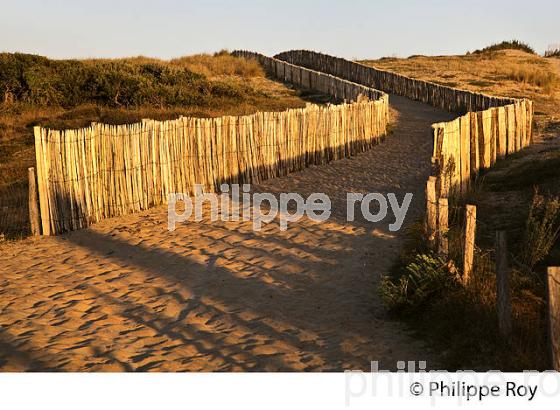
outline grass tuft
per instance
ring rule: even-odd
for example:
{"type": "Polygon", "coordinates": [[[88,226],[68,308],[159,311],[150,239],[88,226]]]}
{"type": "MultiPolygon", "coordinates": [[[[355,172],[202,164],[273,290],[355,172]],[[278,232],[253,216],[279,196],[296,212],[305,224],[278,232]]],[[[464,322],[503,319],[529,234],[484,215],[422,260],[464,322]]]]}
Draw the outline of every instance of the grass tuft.
{"type": "Polygon", "coordinates": [[[521,256],[523,263],[529,272],[533,271],[534,267],[546,257],[556,242],[560,231],[560,198],[552,196],[546,196],[539,194],[536,188],[535,193],[532,200],[526,224],[524,243],[521,256]]]}

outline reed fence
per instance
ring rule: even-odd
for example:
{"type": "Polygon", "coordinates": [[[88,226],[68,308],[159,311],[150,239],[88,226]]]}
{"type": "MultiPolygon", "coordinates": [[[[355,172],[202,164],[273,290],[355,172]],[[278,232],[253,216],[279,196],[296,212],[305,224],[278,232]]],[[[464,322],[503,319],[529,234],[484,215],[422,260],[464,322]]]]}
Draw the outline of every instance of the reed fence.
{"type": "Polygon", "coordinates": [[[483,111],[470,112],[451,121],[432,125],[434,138],[434,148],[432,160],[435,166],[434,172],[438,179],[438,193],[440,197],[447,197],[454,194],[461,194],[467,192],[471,183],[480,170],[489,168],[499,160],[528,146],[531,142],[532,104],[529,100],[519,100],[501,107],[493,107],[483,111]]]}
{"type": "Polygon", "coordinates": [[[283,175],[314,164],[322,164],[367,150],[386,134],[388,111],[388,97],[385,93],[329,75],[263,56],[245,52],[237,55],[258,59],[280,79],[302,87],[330,94],[337,98],[356,102],[322,106],[308,104],[305,108],[274,112],[261,112],[251,115],[214,118],[197,118],[183,117],[167,121],[144,120],[140,123],[123,125],[92,124],[88,127],[72,130],[57,130],[35,127],[36,168],[42,234],[49,235],[82,228],[103,219],[135,212],[166,203],[169,194],[176,192],[194,194],[194,184],[202,184],[208,192],[217,191],[222,183],[248,183],[283,175]]]}

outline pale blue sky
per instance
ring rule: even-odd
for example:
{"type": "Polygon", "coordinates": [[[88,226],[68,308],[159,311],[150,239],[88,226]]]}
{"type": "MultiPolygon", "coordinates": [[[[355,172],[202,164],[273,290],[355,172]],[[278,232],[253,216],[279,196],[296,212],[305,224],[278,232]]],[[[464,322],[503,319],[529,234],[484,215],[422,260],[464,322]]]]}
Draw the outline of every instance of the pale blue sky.
{"type": "Polygon", "coordinates": [[[459,54],[506,39],[517,38],[529,43],[541,54],[551,43],[560,43],[560,0],[528,0],[408,1],[308,1],[304,0],[244,1],[212,0],[208,1],[84,0],[0,0],[0,51],[18,51],[57,57],[106,57],[144,55],[167,58],[195,53],[240,48],[258,51],[269,55],[294,48],[308,48],[350,58],[372,58],[395,55],[404,57],[413,54],[459,54]]]}

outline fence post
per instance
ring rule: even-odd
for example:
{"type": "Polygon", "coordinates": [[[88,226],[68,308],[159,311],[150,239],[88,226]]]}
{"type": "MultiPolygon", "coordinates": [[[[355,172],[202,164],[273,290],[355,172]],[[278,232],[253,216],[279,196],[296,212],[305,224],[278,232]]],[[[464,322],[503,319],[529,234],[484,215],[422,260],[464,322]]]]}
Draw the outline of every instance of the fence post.
{"type": "Polygon", "coordinates": [[[560,371],[560,267],[548,267],[547,272],[547,292],[549,324],[549,351],[552,367],[555,371],[560,371]]]}
{"type": "Polygon", "coordinates": [[[510,270],[508,260],[506,235],[505,231],[496,231],[496,276],[497,304],[498,322],[500,334],[504,337],[509,337],[511,334],[511,304],[510,281],[510,270]]]}
{"type": "Polygon", "coordinates": [[[44,159],[44,151],[46,147],[43,145],[44,139],[44,135],[40,126],[34,126],[35,148],[35,153],[37,169],[36,168],[37,178],[37,187],[39,199],[40,220],[41,224],[41,231],[43,235],[47,236],[51,235],[51,227],[50,212],[47,194],[47,190],[46,181],[48,173],[44,159]]]}
{"type": "Polygon", "coordinates": [[[463,263],[463,284],[467,285],[470,280],[472,272],[474,257],[475,232],[476,226],[476,206],[472,205],[466,205],[465,228],[463,263]]]}
{"type": "Polygon", "coordinates": [[[35,168],[31,166],[28,170],[28,184],[29,188],[28,190],[29,194],[28,199],[29,216],[32,235],[37,236],[41,235],[40,224],[40,220],[38,206],[38,202],[36,181],[35,168]]]}
{"type": "Polygon", "coordinates": [[[438,201],[438,230],[437,228],[438,238],[439,254],[445,258],[449,257],[448,256],[448,217],[448,198],[440,198],[438,201]]]}
{"type": "Polygon", "coordinates": [[[426,187],[427,209],[427,230],[428,240],[432,246],[434,242],[437,224],[437,211],[436,188],[436,177],[430,176],[428,179],[426,187]]]}

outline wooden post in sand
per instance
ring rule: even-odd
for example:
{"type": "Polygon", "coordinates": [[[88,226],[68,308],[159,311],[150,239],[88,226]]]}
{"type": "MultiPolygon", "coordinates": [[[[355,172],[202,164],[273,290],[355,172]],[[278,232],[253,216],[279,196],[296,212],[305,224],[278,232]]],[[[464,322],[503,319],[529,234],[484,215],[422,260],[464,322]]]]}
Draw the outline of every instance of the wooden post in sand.
{"type": "Polygon", "coordinates": [[[437,211],[436,188],[436,177],[430,176],[428,179],[426,187],[427,209],[427,232],[428,240],[432,246],[434,242],[437,228],[437,211]]]}
{"type": "Polygon", "coordinates": [[[448,198],[440,198],[438,201],[438,226],[437,230],[438,238],[438,252],[442,257],[447,258],[449,253],[448,248],[448,198]]]}
{"type": "Polygon", "coordinates": [[[48,171],[45,167],[44,156],[44,147],[43,143],[46,142],[42,130],[39,126],[34,126],[35,148],[35,153],[37,169],[37,184],[39,200],[40,212],[41,213],[40,218],[42,229],[41,231],[43,235],[49,236],[51,233],[51,226],[50,211],[48,202],[46,178],[48,171]]]}
{"type": "Polygon", "coordinates": [[[547,272],[547,297],[548,305],[549,327],[549,352],[552,366],[551,368],[557,371],[560,371],[560,267],[548,267],[547,272]]]}
{"type": "Polygon", "coordinates": [[[38,206],[37,188],[36,183],[35,168],[33,167],[28,168],[29,192],[28,205],[29,211],[29,215],[31,230],[32,235],[39,236],[41,232],[40,229],[40,222],[38,206]]]}
{"type": "Polygon", "coordinates": [[[504,338],[508,338],[511,334],[511,302],[510,279],[511,272],[510,272],[507,253],[507,244],[505,231],[496,231],[496,280],[498,324],[500,333],[504,338]]]}
{"type": "Polygon", "coordinates": [[[474,258],[475,231],[476,229],[476,206],[472,205],[466,205],[465,228],[464,243],[463,266],[463,284],[467,285],[470,279],[472,273],[474,258]]]}

